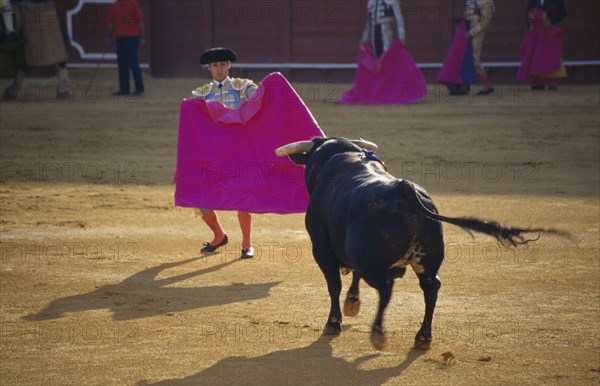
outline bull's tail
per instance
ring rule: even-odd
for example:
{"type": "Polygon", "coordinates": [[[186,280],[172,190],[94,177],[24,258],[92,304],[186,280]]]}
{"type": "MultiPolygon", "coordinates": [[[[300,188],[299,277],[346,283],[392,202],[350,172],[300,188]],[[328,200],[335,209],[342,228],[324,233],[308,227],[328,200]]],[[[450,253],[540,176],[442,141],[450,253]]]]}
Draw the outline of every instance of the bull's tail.
{"type": "Polygon", "coordinates": [[[526,244],[532,241],[537,241],[542,233],[548,233],[568,238],[572,238],[571,234],[565,231],[549,228],[521,228],[504,226],[497,222],[492,220],[486,220],[473,217],[447,217],[434,212],[425,206],[415,188],[413,190],[418,202],[416,206],[422,214],[432,219],[453,224],[458,226],[473,236],[472,231],[483,233],[491,236],[497,239],[502,244],[510,244],[514,246],[526,244]],[[529,233],[538,233],[537,237],[533,238],[525,237],[529,233]]]}

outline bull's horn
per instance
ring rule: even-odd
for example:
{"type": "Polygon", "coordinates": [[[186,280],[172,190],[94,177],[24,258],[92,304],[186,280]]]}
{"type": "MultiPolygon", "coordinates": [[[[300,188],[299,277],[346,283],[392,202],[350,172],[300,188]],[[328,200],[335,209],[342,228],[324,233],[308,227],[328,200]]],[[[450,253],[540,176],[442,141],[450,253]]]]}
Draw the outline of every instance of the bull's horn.
{"type": "Polygon", "coordinates": [[[285,145],[279,148],[275,151],[278,156],[284,156],[294,154],[304,153],[308,152],[312,149],[313,143],[312,141],[300,141],[285,145]]]}
{"type": "Polygon", "coordinates": [[[373,151],[378,150],[378,146],[375,143],[361,139],[357,140],[353,140],[349,141],[357,145],[362,148],[366,149],[367,150],[371,150],[373,151]]]}

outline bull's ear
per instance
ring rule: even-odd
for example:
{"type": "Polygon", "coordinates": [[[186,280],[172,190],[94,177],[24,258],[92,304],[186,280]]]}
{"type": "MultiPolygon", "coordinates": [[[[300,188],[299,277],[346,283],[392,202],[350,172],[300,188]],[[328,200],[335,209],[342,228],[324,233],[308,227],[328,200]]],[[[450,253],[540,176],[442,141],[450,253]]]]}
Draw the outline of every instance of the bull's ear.
{"type": "Polygon", "coordinates": [[[309,153],[299,153],[297,154],[292,154],[288,155],[289,157],[292,161],[293,162],[298,165],[306,165],[308,161],[309,155],[309,153]]]}

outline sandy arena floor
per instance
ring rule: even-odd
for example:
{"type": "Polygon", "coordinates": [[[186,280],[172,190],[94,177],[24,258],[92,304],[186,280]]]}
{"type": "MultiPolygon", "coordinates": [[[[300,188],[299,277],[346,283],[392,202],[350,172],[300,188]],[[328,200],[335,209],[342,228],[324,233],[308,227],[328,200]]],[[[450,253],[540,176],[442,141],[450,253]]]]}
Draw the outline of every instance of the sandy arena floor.
{"type": "MultiPolygon", "coordinates": [[[[216,255],[200,256],[198,247],[211,236],[191,210],[174,207],[172,177],[175,165],[179,101],[203,80],[183,79],[153,79],[146,75],[147,93],[140,98],[109,97],[116,80],[116,70],[102,70],[90,85],[92,70],[71,71],[75,83],[72,100],[55,102],[53,79],[28,79],[21,101],[1,101],[0,274],[0,379],[2,384],[165,384],[182,383],[216,385],[359,384],[597,384],[600,380],[600,90],[599,86],[564,86],[557,92],[534,93],[520,86],[501,86],[494,96],[450,98],[440,86],[431,85],[428,101],[408,106],[344,106],[331,103],[350,85],[302,84],[295,85],[328,136],[362,137],[377,142],[390,172],[428,188],[443,215],[474,215],[515,225],[556,227],[573,233],[573,240],[544,235],[531,245],[512,250],[500,247],[493,239],[480,235],[474,239],[455,226],[445,225],[447,258],[441,269],[442,288],[435,316],[433,348],[427,352],[410,351],[425,307],[415,274],[410,272],[398,281],[385,320],[388,344],[383,352],[374,351],[368,340],[377,301],[375,290],[362,285],[362,312],[355,318],[344,318],[344,332],[332,341],[319,338],[330,307],[325,282],[312,257],[302,215],[255,215],[253,237],[258,256],[252,261],[238,261],[240,234],[235,213],[220,213],[232,243],[216,255]]],[[[343,277],[346,292],[350,277],[343,277]]]]}

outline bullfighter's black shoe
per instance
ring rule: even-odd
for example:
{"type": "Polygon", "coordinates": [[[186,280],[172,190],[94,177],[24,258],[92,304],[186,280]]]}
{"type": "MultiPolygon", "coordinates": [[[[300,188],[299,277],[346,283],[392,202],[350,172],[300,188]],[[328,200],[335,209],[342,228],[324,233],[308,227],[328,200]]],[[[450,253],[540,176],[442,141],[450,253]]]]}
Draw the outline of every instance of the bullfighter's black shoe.
{"type": "Polygon", "coordinates": [[[481,96],[488,95],[494,92],[496,92],[495,91],[494,87],[488,87],[490,88],[485,88],[479,91],[476,95],[481,96]]]}
{"type": "Polygon", "coordinates": [[[453,84],[446,87],[448,87],[449,95],[468,95],[470,91],[470,85],[468,84],[453,84]]]}
{"type": "Polygon", "coordinates": [[[222,241],[215,245],[210,244],[210,242],[208,242],[204,243],[202,249],[201,247],[201,252],[203,253],[207,253],[216,251],[219,247],[226,245],[228,242],[228,236],[225,234],[222,240],[222,241]]]}
{"type": "Polygon", "coordinates": [[[240,258],[243,259],[250,259],[254,257],[254,251],[252,247],[250,247],[246,249],[242,249],[240,258]]]}

